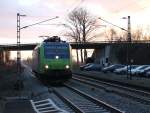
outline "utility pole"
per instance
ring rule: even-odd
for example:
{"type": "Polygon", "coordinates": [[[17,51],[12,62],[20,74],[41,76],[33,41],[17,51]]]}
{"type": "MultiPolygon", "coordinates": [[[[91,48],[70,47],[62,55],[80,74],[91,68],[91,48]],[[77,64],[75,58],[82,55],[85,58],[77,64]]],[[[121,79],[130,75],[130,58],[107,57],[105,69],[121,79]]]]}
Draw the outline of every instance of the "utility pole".
{"type": "Polygon", "coordinates": [[[128,31],[127,29],[128,34],[127,37],[127,57],[126,55],[127,59],[127,80],[128,78],[132,79],[131,70],[131,62],[130,51],[132,39],[131,36],[131,29],[130,16],[126,17],[128,18],[124,17],[122,18],[124,19],[128,19],[128,23],[127,25],[128,31]],[[129,73],[128,74],[128,72],[129,72],[129,73]]]}
{"type": "Polygon", "coordinates": [[[128,56],[127,60],[128,58],[129,69],[130,73],[129,71],[129,78],[132,79],[131,68],[131,54],[130,56],[131,43],[132,39],[131,38],[131,29],[130,16],[128,16],[128,42],[127,47],[128,45],[127,52],[128,56]]]}
{"type": "Polygon", "coordinates": [[[21,79],[21,58],[20,43],[20,31],[25,28],[40,24],[54,19],[59,18],[58,16],[57,16],[53,18],[52,18],[42,21],[32,24],[22,27],[20,27],[20,18],[21,16],[25,16],[27,15],[22,15],[18,13],[17,14],[17,75],[18,79],[15,85],[15,89],[19,90],[23,88],[23,81],[21,79]]]}
{"type": "Polygon", "coordinates": [[[131,25],[130,20],[130,16],[128,16],[128,42],[132,43],[131,42],[132,40],[131,37],[131,25]]]}
{"type": "Polygon", "coordinates": [[[20,67],[19,63],[21,59],[21,54],[19,49],[20,47],[20,15],[21,14],[17,13],[17,75],[19,75],[20,71],[20,67]]]}
{"type": "Polygon", "coordinates": [[[15,85],[15,88],[18,90],[22,88],[23,88],[23,82],[20,78],[21,74],[21,58],[20,45],[20,17],[23,16],[27,16],[25,15],[20,15],[18,12],[17,15],[17,75],[18,79],[15,85]]]}
{"type": "Polygon", "coordinates": [[[20,15],[21,14],[17,13],[17,73],[18,77],[21,71],[20,68],[20,63],[21,57],[20,48],[19,50],[20,46],[20,15]]]}

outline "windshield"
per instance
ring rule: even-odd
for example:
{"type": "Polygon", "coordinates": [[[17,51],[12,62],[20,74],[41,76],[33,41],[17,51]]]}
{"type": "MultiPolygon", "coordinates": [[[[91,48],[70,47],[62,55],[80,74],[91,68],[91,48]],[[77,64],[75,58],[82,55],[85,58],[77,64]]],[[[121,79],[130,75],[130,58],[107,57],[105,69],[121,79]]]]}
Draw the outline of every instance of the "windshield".
{"type": "Polygon", "coordinates": [[[149,66],[144,66],[139,69],[141,70],[148,67],[149,66]]]}
{"type": "Polygon", "coordinates": [[[67,44],[45,44],[44,47],[44,54],[45,58],[51,59],[55,59],[57,55],[59,58],[65,59],[69,58],[70,55],[69,50],[69,45],[67,44]]]}

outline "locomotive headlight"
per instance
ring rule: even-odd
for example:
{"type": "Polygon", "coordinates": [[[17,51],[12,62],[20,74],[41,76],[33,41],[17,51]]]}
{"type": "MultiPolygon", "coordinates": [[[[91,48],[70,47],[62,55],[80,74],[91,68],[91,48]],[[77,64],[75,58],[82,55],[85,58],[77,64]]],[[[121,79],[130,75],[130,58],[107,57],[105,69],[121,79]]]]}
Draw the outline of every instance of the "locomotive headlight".
{"type": "Polygon", "coordinates": [[[65,68],[68,69],[69,69],[69,65],[66,65],[65,68]]]}
{"type": "Polygon", "coordinates": [[[48,69],[50,67],[47,65],[45,65],[45,68],[48,69]]]}
{"type": "Polygon", "coordinates": [[[59,59],[59,56],[55,56],[56,59],[59,59]]]}

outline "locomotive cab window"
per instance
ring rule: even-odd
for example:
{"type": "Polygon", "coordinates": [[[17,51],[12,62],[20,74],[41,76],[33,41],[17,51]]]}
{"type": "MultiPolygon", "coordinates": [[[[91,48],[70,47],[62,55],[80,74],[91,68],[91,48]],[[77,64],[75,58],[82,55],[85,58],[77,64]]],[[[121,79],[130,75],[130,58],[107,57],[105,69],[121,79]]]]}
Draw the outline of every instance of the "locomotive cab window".
{"type": "Polygon", "coordinates": [[[44,54],[45,58],[55,59],[56,57],[57,56],[62,59],[66,59],[70,57],[69,49],[69,45],[67,44],[52,44],[48,43],[50,44],[46,43],[44,46],[44,54]]]}

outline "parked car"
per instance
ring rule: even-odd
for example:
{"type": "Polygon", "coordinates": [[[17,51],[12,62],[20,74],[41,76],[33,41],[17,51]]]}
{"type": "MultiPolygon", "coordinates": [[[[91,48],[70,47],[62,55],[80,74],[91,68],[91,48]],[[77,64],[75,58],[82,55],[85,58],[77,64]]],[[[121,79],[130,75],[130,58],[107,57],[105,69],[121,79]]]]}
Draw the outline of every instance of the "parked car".
{"type": "MultiPolygon", "coordinates": [[[[127,74],[127,72],[128,70],[129,72],[129,68],[127,71],[127,65],[126,67],[125,65],[124,67],[117,69],[114,70],[114,73],[119,74],[127,74]]],[[[131,69],[133,69],[137,67],[136,65],[131,65],[131,69]]],[[[128,67],[129,67],[130,66],[128,66],[128,67]]]]}
{"type": "Polygon", "coordinates": [[[125,74],[125,73],[127,70],[127,66],[123,66],[125,67],[118,68],[114,70],[114,73],[119,74],[125,74]]]}
{"type": "Polygon", "coordinates": [[[146,73],[150,71],[150,69],[146,69],[145,71],[144,69],[144,72],[139,73],[139,76],[147,76],[146,73]]]}
{"type": "Polygon", "coordinates": [[[150,71],[150,66],[149,66],[145,68],[137,71],[136,74],[142,76],[147,72],[150,71]]]}
{"type": "MultiPolygon", "coordinates": [[[[149,66],[147,65],[141,65],[135,68],[131,69],[131,75],[136,75],[136,72],[139,70],[141,70],[149,66]]],[[[127,72],[130,73],[130,71],[127,72]]]]}
{"type": "Polygon", "coordinates": [[[84,68],[94,63],[88,63],[84,65],[82,65],[80,66],[80,70],[84,70],[84,68]]]}
{"type": "Polygon", "coordinates": [[[124,67],[124,65],[118,64],[113,64],[115,65],[111,65],[102,69],[102,72],[106,73],[107,72],[112,72],[116,69],[119,68],[124,67]]]}
{"type": "Polygon", "coordinates": [[[150,77],[150,71],[148,71],[145,75],[146,77],[150,77]]]}
{"type": "Polygon", "coordinates": [[[85,67],[84,70],[89,71],[100,71],[102,67],[100,64],[92,64],[90,65],[85,67]]]}

